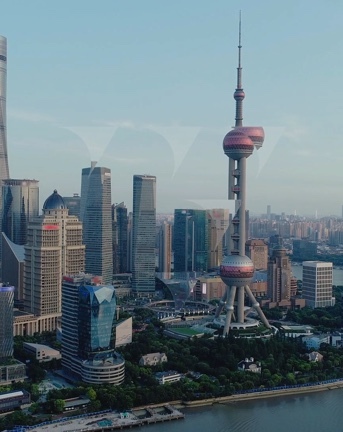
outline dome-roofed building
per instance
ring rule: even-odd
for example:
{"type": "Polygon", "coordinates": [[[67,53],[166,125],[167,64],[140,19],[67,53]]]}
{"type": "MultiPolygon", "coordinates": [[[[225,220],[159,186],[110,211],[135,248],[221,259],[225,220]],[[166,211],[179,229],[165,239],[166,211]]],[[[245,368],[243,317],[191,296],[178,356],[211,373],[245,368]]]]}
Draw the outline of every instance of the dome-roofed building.
{"type": "Polygon", "coordinates": [[[51,195],[46,199],[43,206],[43,210],[51,210],[62,209],[66,209],[66,206],[64,201],[62,197],[58,193],[56,189],[55,189],[51,195]]]}
{"type": "Polygon", "coordinates": [[[24,291],[24,305],[25,311],[32,313],[38,317],[37,329],[39,333],[43,331],[52,331],[56,329],[61,316],[61,287],[63,275],[74,274],[84,271],[84,261],[85,247],[82,241],[82,224],[76,216],[69,216],[68,210],[62,197],[55,191],[46,199],[43,206],[43,214],[35,218],[28,224],[27,233],[27,242],[25,246],[24,273],[23,279],[24,291]]]}

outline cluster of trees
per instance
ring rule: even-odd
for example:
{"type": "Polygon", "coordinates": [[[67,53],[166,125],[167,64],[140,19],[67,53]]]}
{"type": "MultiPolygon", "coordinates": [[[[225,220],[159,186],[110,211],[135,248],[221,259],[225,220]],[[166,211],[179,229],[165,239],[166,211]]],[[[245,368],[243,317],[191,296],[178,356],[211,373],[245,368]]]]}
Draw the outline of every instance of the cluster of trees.
{"type": "MultiPolygon", "coordinates": [[[[90,400],[87,410],[91,412],[108,408],[122,411],[137,406],[179,400],[189,400],[230,395],[238,391],[284,385],[302,384],[330,379],[343,377],[343,350],[325,346],[320,351],[324,357],[322,362],[312,363],[307,360],[305,348],[298,339],[286,340],[279,335],[267,340],[255,339],[236,339],[232,334],[225,338],[212,339],[208,336],[186,340],[177,340],[165,337],[163,333],[164,326],[149,309],[139,308],[134,310],[134,322],[137,327],[146,327],[144,331],[134,334],[133,343],[119,349],[126,360],[126,374],[125,383],[120,386],[105,385],[99,386],[90,386],[80,382],[76,387],[50,391],[44,404],[34,403],[31,408],[32,414],[49,415],[63,412],[65,399],[86,395],[90,400]],[[165,352],[168,358],[168,362],[152,367],[139,366],[141,356],[152,352],[165,352]],[[183,374],[183,379],[175,383],[159,385],[154,375],[157,371],[175,370],[183,374]],[[247,357],[252,357],[262,365],[262,373],[239,372],[236,365],[247,357]]],[[[335,307],[324,309],[306,309],[288,312],[287,319],[301,323],[307,323],[325,329],[340,328],[342,307],[341,288],[335,290],[337,302],[335,307]]],[[[45,373],[43,367],[35,361],[31,361],[28,366],[30,381],[26,383],[16,383],[4,390],[26,389],[31,393],[33,402],[37,402],[39,395],[38,382],[43,379],[45,373]]],[[[7,428],[12,424],[34,424],[38,419],[22,414],[15,413],[0,420],[0,431],[3,421],[7,428]]],[[[57,347],[57,342],[51,333],[32,338],[32,342],[48,344],[57,347]]],[[[24,338],[16,337],[15,348],[20,355],[24,338]]],[[[275,318],[285,313],[281,310],[275,310],[275,318]]],[[[53,368],[57,365],[44,363],[44,368],[53,368]]]]}
{"type": "Polygon", "coordinates": [[[90,412],[108,408],[122,411],[137,406],[179,400],[190,400],[229,395],[239,391],[262,387],[271,387],[286,385],[302,384],[341,377],[343,377],[343,351],[324,346],[321,351],[324,356],[323,362],[310,363],[305,355],[306,349],[296,340],[286,340],[276,337],[266,341],[260,340],[235,339],[232,336],[213,340],[207,337],[182,341],[167,338],[150,329],[134,336],[134,343],[121,349],[126,359],[126,382],[121,386],[104,385],[100,386],[91,386],[83,384],[71,389],[52,390],[49,394],[46,404],[42,407],[45,413],[57,413],[63,411],[63,400],[68,398],[87,395],[91,402],[88,408],[90,412]],[[159,351],[167,352],[168,362],[151,368],[139,366],[138,362],[141,356],[149,352],[159,351]],[[176,370],[184,374],[184,379],[175,383],[159,385],[153,374],[162,370],[176,370]],[[238,362],[247,357],[253,357],[262,364],[262,374],[237,371],[238,362]]]}
{"type": "Polygon", "coordinates": [[[286,318],[287,320],[296,322],[302,324],[308,324],[316,327],[318,331],[339,330],[343,325],[342,316],[343,300],[342,302],[343,287],[337,286],[339,287],[334,287],[333,292],[336,301],[334,306],[325,308],[320,308],[312,309],[307,307],[299,310],[288,310],[286,318]]]}

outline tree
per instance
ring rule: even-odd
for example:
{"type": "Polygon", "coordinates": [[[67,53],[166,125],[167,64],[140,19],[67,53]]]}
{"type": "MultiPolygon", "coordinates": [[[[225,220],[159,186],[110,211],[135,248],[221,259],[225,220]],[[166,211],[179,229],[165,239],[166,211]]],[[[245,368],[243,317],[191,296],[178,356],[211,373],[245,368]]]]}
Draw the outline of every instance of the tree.
{"type": "Polygon", "coordinates": [[[87,392],[86,394],[88,398],[92,401],[95,401],[97,398],[97,394],[95,390],[91,387],[90,387],[87,392]]]}
{"type": "Polygon", "coordinates": [[[94,400],[96,401],[91,401],[91,402],[87,407],[87,411],[89,412],[93,412],[100,411],[101,407],[101,404],[99,400],[94,400]]]}
{"type": "Polygon", "coordinates": [[[64,411],[65,405],[65,401],[62,399],[56,399],[54,402],[54,409],[55,413],[62,413],[64,411]]]}
{"type": "Polygon", "coordinates": [[[39,411],[40,405],[37,403],[32,403],[30,407],[29,406],[29,411],[31,414],[35,414],[39,411]]]}

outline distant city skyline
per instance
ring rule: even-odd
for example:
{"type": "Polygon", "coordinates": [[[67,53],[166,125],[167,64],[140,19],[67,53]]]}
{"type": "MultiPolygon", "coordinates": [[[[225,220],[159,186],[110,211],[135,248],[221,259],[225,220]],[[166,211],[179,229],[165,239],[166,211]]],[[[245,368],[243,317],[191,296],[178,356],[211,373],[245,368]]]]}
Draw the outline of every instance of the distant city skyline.
{"type": "Polygon", "coordinates": [[[80,192],[79,171],[96,159],[99,165],[108,166],[120,181],[113,184],[112,202],[126,202],[129,212],[132,201],[132,175],[146,173],[157,177],[157,211],[172,213],[175,208],[198,208],[192,203],[204,200],[218,200],[214,207],[221,208],[219,202],[227,197],[225,170],[227,162],[222,157],[222,138],[234,121],[234,100],[238,13],[242,8],[242,45],[243,87],[247,94],[244,124],[263,124],[266,132],[265,146],[248,161],[248,185],[247,207],[253,213],[264,213],[268,203],[274,213],[313,215],[341,215],[341,163],[340,142],[342,45],[343,30],[341,23],[343,4],[336,2],[330,5],[317,1],[276,3],[269,0],[228,2],[220,0],[214,4],[203,1],[176,2],[173,7],[151,0],[127,4],[103,0],[98,3],[88,0],[51,4],[37,0],[35,9],[24,3],[18,15],[16,3],[4,0],[1,7],[2,20],[0,34],[7,38],[7,138],[10,171],[13,178],[34,178],[40,181],[41,197],[45,197],[56,187],[64,197],[80,192]]]}

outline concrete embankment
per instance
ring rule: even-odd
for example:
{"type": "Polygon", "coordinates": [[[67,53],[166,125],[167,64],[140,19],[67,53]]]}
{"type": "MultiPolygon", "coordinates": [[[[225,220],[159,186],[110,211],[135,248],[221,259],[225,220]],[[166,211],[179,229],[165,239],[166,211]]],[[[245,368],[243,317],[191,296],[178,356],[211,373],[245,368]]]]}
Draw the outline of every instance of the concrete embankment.
{"type": "Polygon", "coordinates": [[[281,389],[239,394],[234,395],[215,398],[211,398],[194,401],[186,401],[182,402],[183,406],[188,408],[193,407],[197,407],[211,405],[219,403],[230,403],[235,402],[252,400],[265,398],[276,397],[291,395],[295,395],[306,394],[321,391],[332,390],[336,389],[343,388],[343,382],[337,382],[333,383],[318,384],[311,386],[281,389]]]}

